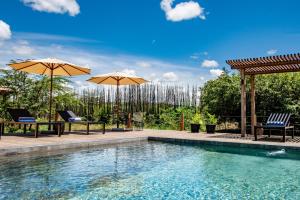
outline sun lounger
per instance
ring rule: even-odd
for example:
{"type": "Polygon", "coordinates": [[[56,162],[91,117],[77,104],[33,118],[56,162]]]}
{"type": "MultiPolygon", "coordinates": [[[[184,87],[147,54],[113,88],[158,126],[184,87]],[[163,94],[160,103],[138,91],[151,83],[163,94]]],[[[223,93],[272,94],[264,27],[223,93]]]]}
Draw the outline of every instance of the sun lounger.
{"type": "Polygon", "coordinates": [[[84,121],[79,117],[75,115],[72,111],[57,111],[58,115],[67,123],[69,124],[69,132],[71,132],[71,128],[72,124],[80,124],[85,125],[87,126],[86,133],[89,134],[90,130],[90,125],[101,124],[103,125],[103,134],[105,134],[105,122],[101,121],[95,122],[97,121],[84,121]]]}
{"type": "Polygon", "coordinates": [[[9,108],[7,110],[10,115],[12,119],[12,121],[4,121],[0,122],[0,135],[3,135],[4,133],[5,125],[17,125],[22,126],[23,124],[24,130],[23,128],[24,135],[26,132],[26,128],[28,124],[30,127],[30,129],[32,125],[35,125],[36,129],[35,130],[35,136],[37,139],[39,132],[39,127],[45,125],[51,126],[52,125],[54,130],[55,130],[59,137],[62,133],[63,135],[63,130],[62,128],[64,124],[62,123],[64,122],[36,122],[36,120],[34,117],[28,110],[24,109],[13,109],[9,108]]]}
{"type": "Polygon", "coordinates": [[[274,130],[280,130],[283,135],[283,137],[282,141],[285,142],[286,140],[286,134],[287,130],[291,129],[292,131],[292,138],[294,138],[294,126],[291,126],[290,123],[291,114],[285,113],[272,113],[268,118],[268,119],[265,125],[257,126],[255,126],[255,132],[254,130],[255,137],[255,141],[257,141],[257,130],[258,128],[262,128],[265,130],[269,130],[269,138],[271,135],[271,131],[274,130]]]}

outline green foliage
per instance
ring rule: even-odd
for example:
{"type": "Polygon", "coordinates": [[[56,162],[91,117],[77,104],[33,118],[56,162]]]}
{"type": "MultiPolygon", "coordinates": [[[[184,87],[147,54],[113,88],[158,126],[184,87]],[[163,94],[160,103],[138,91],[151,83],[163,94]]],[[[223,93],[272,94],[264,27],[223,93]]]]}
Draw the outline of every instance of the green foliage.
{"type": "Polygon", "coordinates": [[[111,119],[110,115],[111,116],[104,108],[101,108],[97,107],[94,109],[93,116],[94,120],[103,122],[107,124],[110,123],[111,119]]]}
{"type": "Polygon", "coordinates": [[[205,117],[205,123],[208,125],[216,125],[218,121],[217,117],[214,115],[207,112],[206,111],[205,115],[204,119],[205,117]]]}
{"type": "Polygon", "coordinates": [[[211,113],[217,116],[222,116],[231,115],[236,116],[240,115],[240,80],[239,76],[235,75],[228,75],[226,72],[217,79],[208,81],[201,89],[201,105],[202,109],[206,106],[207,112],[211,113]]]}
{"type": "MultiPolygon", "coordinates": [[[[8,88],[12,90],[12,92],[9,97],[5,102],[1,103],[0,109],[2,112],[0,117],[6,118],[8,117],[5,111],[7,107],[18,108],[25,108],[37,116],[45,116],[49,111],[49,98],[50,78],[44,76],[30,75],[26,73],[18,71],[12,70],[0,70],[0,85],[8,88]]],[[[69,80],[65,78],[61,77],[55,77],[53,80],[53,108],[52,113],[54,113],[56,109],[64,108],[71,104],[75,104],[78,103],[74,93],[66,86],[69,82],[69,80]]]]}
{"type": "Polygon", "coordinates": [[[145,125],[147,128],[160,129],[178,130],[179,128],[181,116],[183,113],[184,117],[185,124],[185,130],[189,130],[190,128],[190,122],[193,116],[194,111],[195,113],[195,108],[189,107],[183,107],[179,108],[175,108],[177,109],[172,108],[164,109],[160,110],[161,114],[154,114],[146,113],[145,118],[145,125]]]}
{"type": "MultiPolygon", "coordinates": [[[[272,112],[288,112],[293,113],[296,118],[300,118],[300,73],[284,73],[282,74],[278,74],[262,75],[256,76],[256,108],[258,116],[264,116],[268,115],[272,112]]],[[[201,89],[201,105],[202,109],[206,109],[208,112],[217,116],[240,116],[240,75],[232,74],[233,75],[225,74],[214,80],[208,81],[201,89]]],[[[250,84],[247,84],[247,115],[250,115],[250,84]]],[[[250,82],[248,78],[246,82],[250,82]]]]}
{"type": "Polygon", "coordinates": [[[199,124],[200,126],[201,131],[204,131],[205,129],[205,124],[203,116],[201,113],[196,113],[191,119],[191,124],[199,124]]]}
{"type": "MultiPolygon", "coordinates": [[[[121,104],[120,109],[122,113],[144,112],[144,121],[145,127],[161,129],[171,129],[178,130],[182,114],[184,115],[186,131],[190,129],[190,122],[196,110],[197,87],[194,87],[190,90],[188,86],[186,88],[173,86],[162,87],[161,85],[147,85],[143,86],[125,87],[121,89],[121,104]],[[190,91],[194,92],[191,96],[190,91]]],[[[5,99],[0,98],[1,103],[0,106],[0,117],[9,120],[9,116],[6,111],[7,107],[16,108],[23,108],[27,109],[35,116],[43,121],[48,117],[49,109],[49,98],[50,78],[45,76],[33,75],[18,71],[12,70],[0,70],[0,86],[4,86],[12,89],[12,93],[5,99]]],[[[115,94],[113,89],[92,89],[82,90],[77,94],[68,87],[70,81],[63,77],[55,77],[53,80],[53,100],[52,113],[54,114],[56,110],[71,110],[84,119],[100,121],[105,121],[111,124],[115,103],[114,98],[115,94]]]]}
{"type": "Polygon", "coordinates": [[[199,113],[197,113],[192,117],[191,122],[193,124],[199,124],[203,123],[203,119],[201,114],[199,113]]]}

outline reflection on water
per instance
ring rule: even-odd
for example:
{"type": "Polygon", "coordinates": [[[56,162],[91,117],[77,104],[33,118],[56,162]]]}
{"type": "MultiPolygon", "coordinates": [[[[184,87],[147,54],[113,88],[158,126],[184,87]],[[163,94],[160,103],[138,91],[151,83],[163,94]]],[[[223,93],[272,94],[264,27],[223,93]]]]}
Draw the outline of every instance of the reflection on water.
{"type": "Polygon", "coordinates": [[[253,149],[244,149],[209,146],[190,146],[152,142],[138,143],[73,151],[66,151],[48,155],[5,157],[0,160],[0,199],[137,199],[271,199],[300,199],[300,167],[299,154],[288,151],[284,153],[278,151],[272,156],[268,156],[269,151],[261,151],[253,149]]]}

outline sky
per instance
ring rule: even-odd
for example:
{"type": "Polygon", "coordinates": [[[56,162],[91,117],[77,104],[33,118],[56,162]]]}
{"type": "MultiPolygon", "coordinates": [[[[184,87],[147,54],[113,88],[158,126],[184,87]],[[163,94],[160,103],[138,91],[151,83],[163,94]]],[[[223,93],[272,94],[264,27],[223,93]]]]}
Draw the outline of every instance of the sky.
{"type": "MultiPolygon", "coordinates": [[[[298,10],[300,4],[300,0],[230,0],[226,1],[212,0],[105,0],[1,0],[0,13],[0,67],[5,69],[11,60],[34,59],[53,57],[65,60],[72,63],[92,68],[92,75],[101,74],[116,71],[120,71],[141,76],[153,82],[184,83],[201,85],[207,81],[218,77],[222,73],[223,67],[229,69],[225,62],[228,59],[256,57],[300,52],[300,14],[298,10]]],[[[89,76],[72,78],[74,87],[83,88],[92,86],[85,81],[89,76]]]]}

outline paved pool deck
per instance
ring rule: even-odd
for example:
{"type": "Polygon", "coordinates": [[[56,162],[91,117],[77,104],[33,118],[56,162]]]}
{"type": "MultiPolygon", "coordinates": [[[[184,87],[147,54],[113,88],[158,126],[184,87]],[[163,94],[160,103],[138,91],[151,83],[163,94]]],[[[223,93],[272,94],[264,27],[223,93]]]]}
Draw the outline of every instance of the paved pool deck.
{"type": "Polygon", "coordinates": [[[48,136],[42,136],[38,138],[27,136],[2,136],[0,142],[0,156],[11,155],[36,152],[61,150],[63,149],[82,148],[125,143],[151,140],[152,141],[158,141],[176,143],[194,144],[205,145],[203,144],[236,146],[241,148],[246,147],[252,148],[275,149],[287,149],[300,150],[300,143],[297,142],[299,138],[295,140],[288,139],[288,142],[284,143],[280,142],[281,137],[274,141],[261,140],[259,141],[253,141],[253,136],[247,136],[246,138],[242,138],[238,135],[234,135],[225,133],[209,134],[202,133],[198,134],[195,134],[183,131],[182,132],[170,130],[145,130],[143,131],[119,132],[108,132],[104,135],[99,132],[93,132],[89,135],[74,133],[67,134],[60,137],[54,135],[48,136]]]}

